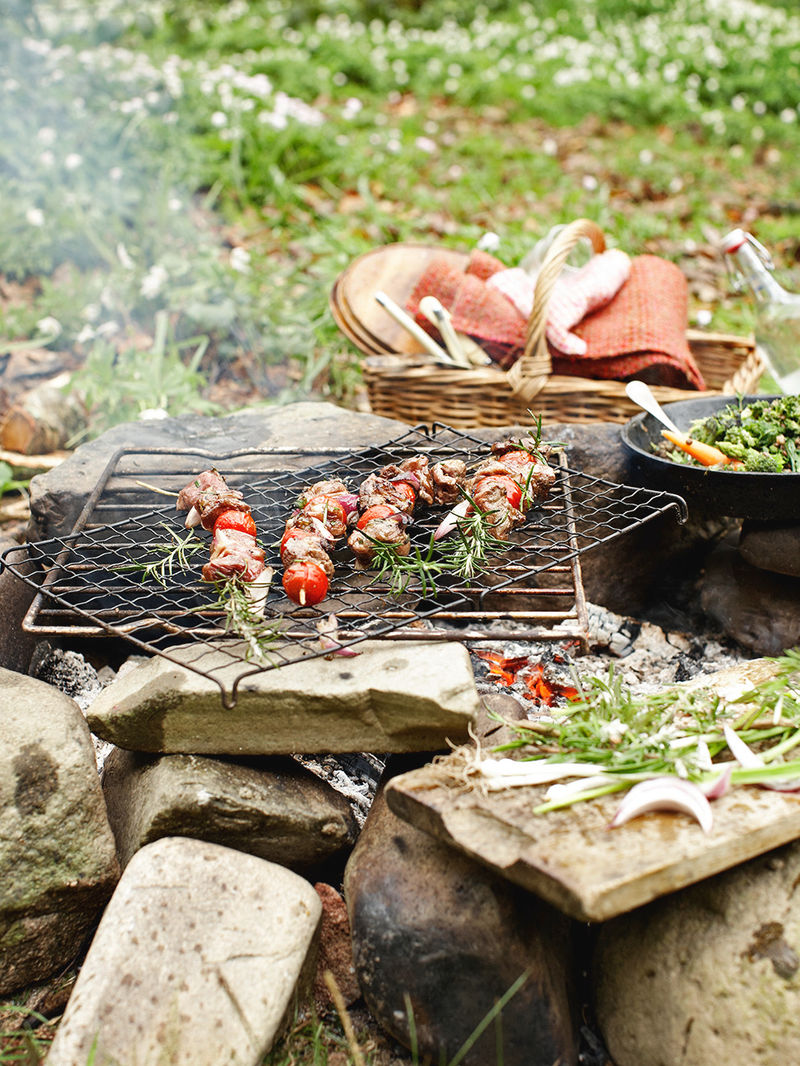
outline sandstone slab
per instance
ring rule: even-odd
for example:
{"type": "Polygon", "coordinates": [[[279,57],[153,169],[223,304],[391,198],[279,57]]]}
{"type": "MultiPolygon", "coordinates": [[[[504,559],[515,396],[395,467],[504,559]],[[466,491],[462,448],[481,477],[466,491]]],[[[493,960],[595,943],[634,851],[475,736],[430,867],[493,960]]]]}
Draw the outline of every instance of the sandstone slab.
{"type": "Polygon", "coordinates": [[[151,756],[115,748],[104,763],[103,790],[121,865],[126,866],[135,852],[146,844],[165,836],[184,836],[220,844],[261,857],[299,872],[318,867],[351,848],[357,835],[357,825],[348,801],[327,783],[289,759],[253,759],[245,761],[189,755],[151,756]]]}
{"type": "Polygon", "coordinates": [[[615,1066],[706,1066],[714,1062],[759,1066],[782,1066],[800,1061],[800,980],[800,900],[796,891],[800,875],[800,844],[794,843],[601,926],[593,965],[597,1018],[615,1066]]]}
{"type": "MultiPolygon", "coordinates": [[[[584,921],[604,921],[796,839],[800,831],[800,796],[752,787],[736,787],[713,802],[713,828],[707,834],[688,815],[669,812],[652,812],[609,831],[608,826],[619,805],[619,796],[613,794],[538,815],[532,809],[545,802],[546,785],[485,792],[479,787],[465,787],[465,753],[458,751],[436,763],[395,777],[386,786],[386,800],[394,813],[554,904],[572,917],[584,921]]],[[[774,676],[774,664],[756,660],[710,676],[685,683],[693,689],[704,687],[736,699],[748,684],[774,676]]]]}
{"type": "Polygon", "coordinates": [[[356,974],[366,1003],[383,1028],[409,1048],[416,1042],[421,1061],[450,1062],[470,1038],[478,1037],[462,1060],[465,1066],[483,1066],[500,1061],[507,1066],[574,1066],[577,1054],[573,924],[542,901],[394,816],[379,792],[346,870],[344,892],[350,914],[356,974]],[[483,1021],[487,1026],[480,1036],[475,1032],[483,1021]],[[495,1005],[506,998],[498,1017],[495,1005]]]}
{"type": "MultiPolygon", "coordinates": [[[[359,656],[347,659],[312,659],[246,677],[239,686],[236,704],[231,710],[223,706],[216,683],[161,657],[155,658],[112,682],[89,708],[87,718],[94,734],[119,746],[144,752],[251,755],[360,751],[393,752],[437,750],[467,736],[468,727],[478,710],[479,701],[467,649],[458,644],[368,641],[358,645],[359,656]]],[[[184,649],[189,661],[198,662],[194,647],[184,649]]],[[[224,684],[226,669],[237,670],[235,663],[217,674],[224,684]]],[[[215,668],[214,654],[208,654],[208,669],[215,668]]]]}
{"type": "Polygon", "coordinates": [[[73,700],[40,681],[6,670],[0,670],[0,994],[4,994],[50,976],[74,958],[120,876],[99,780],[91,737],[79,707],[73,700]]]}
{"type": "Polygon", "coordinates": [[[321,909],[319,898],[310,884],[291,871],[253,856],[205,842],[166,837],[138,851],[126,869],[99,926],[47,1058],[48,1066],[71,1066],[89,1062],[97,1066],[215,1066],[256,1066],[270,1047],[292,1003],[297,983],[309,979],[321,909]]]}

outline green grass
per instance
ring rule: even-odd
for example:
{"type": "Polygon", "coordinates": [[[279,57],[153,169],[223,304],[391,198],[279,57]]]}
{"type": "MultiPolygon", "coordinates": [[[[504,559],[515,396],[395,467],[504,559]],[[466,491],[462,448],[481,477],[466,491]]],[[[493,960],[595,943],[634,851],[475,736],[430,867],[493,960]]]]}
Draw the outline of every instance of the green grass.
{"type": "MultiPolygon", "coordinates": [[[[752,330],[751,305],[729,288],[714,242],[736,225],[749,229],[774,252],[780,281],[798,289],[800,173],[794,164],[800,144],[800,17],[790,4],[593,0],[510,4],[433,0],[382,5],[373,0],[212,2],[153,0],[134,9],[122,0],[106,0],[101,9],[85,0],[16,0],[0,13],[0,54],[7,104],[0,115],[0,162],[5,208],[0,220],[0,270],[18,295],[0,303],[0,334],[16,342],[37,336],[40,321],[55,318],[62,330],[50,344],[90,354],[99,340],[122,352],[155,338],[157,314],[166,313],[176,343],[203,336],[209,349],[198,369],[206,381],[245,374],[252,392],[270,403],[312,394],[351,403],[359,378],[359,358],[330,320],[326,302],[333,280],[353,257],[385,242],[413,240],[468,249],[489,229],[501,235],[501,257],[514,264],[554,223],[585,215],[601,223],[610,242],[634,253],[653,252],[677,261],[691,281],[690,321],[743,334],[752,330]]],[[[119,417],[112,396],[106,419],[119,417]]]]}

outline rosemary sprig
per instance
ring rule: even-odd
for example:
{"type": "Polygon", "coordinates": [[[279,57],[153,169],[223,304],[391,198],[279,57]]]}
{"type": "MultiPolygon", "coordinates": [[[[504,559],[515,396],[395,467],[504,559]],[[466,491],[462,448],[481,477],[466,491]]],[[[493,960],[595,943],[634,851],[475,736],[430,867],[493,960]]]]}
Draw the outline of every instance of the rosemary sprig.
{"type": "Polygon", "coordinates": [[[192,609],[197,612],[220,611],[223,616],[223,632],[240,637],[247,646],[245,660],[268,658],[266,651],[278,638],[278,628],[275,621],[266,621],[257,600],[266,595],[266,591],[262,589],[258,595],[254,596],[253,584],[234,577],[212,583],[217,599],[211,603],[192,609]]]}
{"type": "Polygon", "coordinates": [[[200,552],[208,550],[206,544],[195,536],[194,530],[187,532],[185,536],[181,536],[165,523],[160,523],[172,540],[165,542],[156,542],[149,546],[157,556],[148,560],[132,562],[115,567],[117,569],[141,572],[142,581],[153,580],[164,588],[175,572],[190,568],[192,557],[200,552]]]}
{"type": "Polygon", "coordinates": [[[423,595],[435,595],[437,591],[436,577],[448,573],[448,567],[435,558],[436,545],[432,536],[424,553],[419,547],[414,548],[407,556],[400,555],[395,546],[370,538],[373,543],[373,552],[372,565],[375,570],[374,583],[386,578],[389,584],[390,592],[395,595],[403,593],[413,581],[418,581],[423,595]]]}
{"type": "Polygon", "coordinates": [[[492,512],[483,511],[472,501],[473,511],[469,515],[458,519],[456,528],[450,538],[438,543],[440,564],[446,571],[463,578],[471,578],[486,567],[490,555],[508,550],[508,542],[493,535],[492,512]]]}

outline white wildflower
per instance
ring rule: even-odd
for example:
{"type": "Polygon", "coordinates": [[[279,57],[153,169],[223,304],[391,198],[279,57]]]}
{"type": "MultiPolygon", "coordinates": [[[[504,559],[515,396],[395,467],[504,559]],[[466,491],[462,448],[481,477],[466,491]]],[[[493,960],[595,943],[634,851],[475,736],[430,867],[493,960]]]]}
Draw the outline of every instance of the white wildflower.
{"type": "Polygon", "coordinates": [[[42,227],[45,222],[45,216],[41,209],[37,208],[29,208],[26,212],[26,220],[31,226],[38,227],[42,227]]]}
{"type": "Polygon", "coordinates": [[[123,172],[121,167],[115,166],[109,172],[109,176],[112,181],[117,182],[122,178],[123,172]]]}
{"type": "Polygon", "coordinates": [[[477,243],[478,249],[491,253],[497,251],[500,245],[500,238],[498,234],[491,231],[486,231],[480,238],[477,243]]]}
{"type": "Polygon", "coordinates": [[[37,132],[37,140],[44,146],[51,146],[55,143],[57,136],[56,129],[46,126],[40,128],[37,132]]]}
{"type": "Polygon", "coordinates": [[[216,111],[211,114],[210,121],[215,128],[222,128],[227,125],[228,120],[227,115],[221,111],[216,111]]]}
{"type": "Polygon", "coordinates": [[[71,152],[64,158],[64,165],[67,170],[76,170],[83,162],[83,158],[78,152],[71,152]]]}
{"type": "Polygon", "coordinates": [[[434,153],[437,149],[437,145],[435,141],[428,137],[421,136],[416,139],[415,144],[418,149],[427,153],[434,153]]]}
{"type": "Polygon", "coordinates": [[[76,336],[76,343],[83,344],[94,339],[96,336],[95,330],[87,323],[79,332],[76,336]]]}
{"type": "Polygon", "coordinates": [[[140,289],[141,294],[146,298],[151,299],[158,295],[161,290],[168,279],[168,274],[165,268],[159,264],[154,264],[148,271],[142,281],[140,289]]]}
{"type": "Polygon", "coordinates": [[[47,316],[37,321],[36,325],[39,332],[53,339],[61,333],[62,327],[58,319],[52,316],[47,316]]]}
{"type": "Polygon", "coordinates": [[[238,246],[231,249],[229,259],[232,269],[238,272],[246,274],[251,273],[251,255],[245,248],[238,246]]]}
{"type": "Polygon", "coordinates": [[[139,412],[139,420],[146,421],[162,420],[169,417],[168,411],[162,407],[157,408],[148,408],[139,412]]]}
{"type": "Polygon", "coordinates": [[[116,253],[121,265],[126,269],[131,270],[133,269],[135,264],[125,246],[122,242],[118,242],[116,248],[116,253]]]}

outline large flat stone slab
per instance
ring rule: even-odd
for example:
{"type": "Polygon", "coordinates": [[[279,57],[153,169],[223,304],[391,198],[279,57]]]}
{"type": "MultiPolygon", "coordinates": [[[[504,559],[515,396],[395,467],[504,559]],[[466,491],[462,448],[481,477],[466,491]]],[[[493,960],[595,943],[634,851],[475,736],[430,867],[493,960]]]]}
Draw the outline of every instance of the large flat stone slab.
{"type": "Polygon", "coordinates": [[[99,926],[47,1058],[47,1066],[164,1066],[255,1066],[262,1061],[291,1005],[299,980],[309,977],[322,903],[311,885],[291,871],[253,856],[205,842],[166,837],[140,850],[128,865],[99,926]]]}
{"type": "MultiPolygon", "coordinates": [[[[794,840],[800,835],[800,794],[769,791],[755,787],[736,787],[713,802],[713,827],[707,834],[687,814],[652,812],[609,831],[608,826],[621,801],[616,794],[537,815],[532,810],[544,801],[547,786],[512,788],[484,794],[479,788],[466,789],[462,762],[456,753],[438,763],[395,777],[386,787],[386,800],[393,813],[487,865],[582,921],[605,921],[794,840]]],[[[715,691],[737,696],[750,684],[774,675],[774,666],[764,659],[712,674],[715,691]]],[[[708,677],[685,683],[693,689],[710,685],[708,677]]]]}
{"type": "MultiPolygon", "coordinates": [[[[225,708],[216,682],[159,656],[116,679],[89,708],[87,718],[94,734],[123,748],[146,752],[248,755],[368,751],[391,753],[438,750],[464,739],[480,705],[468,651],[460,644],[389,641],[368,641],[358,645],[359,655],[353,658],[311,659],[243,678],[234,708],[225,708]]],[[[211,652],[200,661],[224,686],[228,669],[235,677],[241,666],[211,652]]],[[[173,652],[198,666],[197,648],[189,646],[173,652]]]]}
{"type": "Polygon", "coordinates": [[[85,938],[113,890],[119,875],[113,839],[99,782],[92,740],[80,709],[72,699],[41,681],[7,670],[0,670],[0,995],[46,978],[69,963],[82,947],[85,938]]]}

